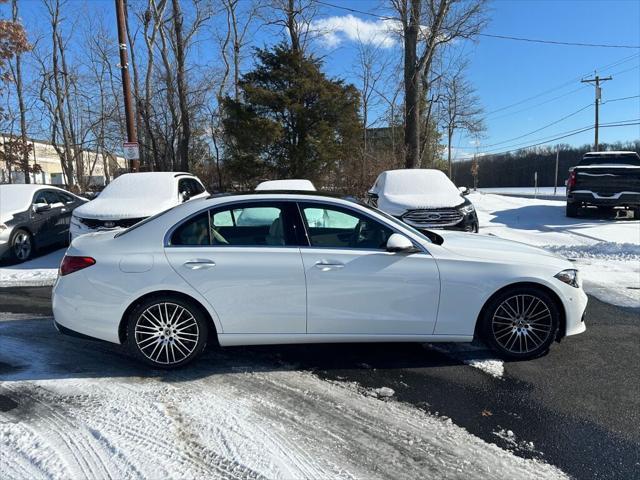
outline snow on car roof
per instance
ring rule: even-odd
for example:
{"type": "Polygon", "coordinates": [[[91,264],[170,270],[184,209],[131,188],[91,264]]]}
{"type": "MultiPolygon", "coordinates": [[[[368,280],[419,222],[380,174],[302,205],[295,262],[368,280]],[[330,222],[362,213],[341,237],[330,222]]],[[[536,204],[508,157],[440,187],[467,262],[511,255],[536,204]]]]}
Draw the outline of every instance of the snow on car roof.
{"type": "Polygon", "coordinates": [[[442,171],[434,169],[401,169],[397,170],[391,170],[382,172],[378,178],[375,185],[376,193],[383,193],[393,195],[452,193],[459,196],[459,193],[454,184],[442,171]]]}
{"type": "Polygon", "coordinates": [[[6,221],[13,216],[13,214],[27,210],[31,204],[35,192],[42,189],[51,189],[62,190],[52,186],[39,184],[4,184],[0,186],[0,223],[6,221]]]}
{"type": "Polygon", "coordinates": [[[586,155],[591,156],[595,156],[620,155],[633,155],[637,156],[639,155],[635,152],[631,151],[600,151],[596,152],[588,152],[584,154],[586,155]]]}
{"type": "Polygon", "coordinates": [[[175,189],[176,177],[192,175],[186,173],[166,172],[140,172],[136,173],[129,173],[121,175],[108,184],[98,197],[103,198],[131,198],[142,199],[146,202],[152,202],[159,199],[163,200],[174,195],[175,189]]]}
{"type": "Polygon", "coordinates": [[[306,191],[316,191],[315,187],[311,181],[304,179],[284,179],[282,180],[271,180],[262,182],[256,187],[256,191],[275,190],[306,191]]]}

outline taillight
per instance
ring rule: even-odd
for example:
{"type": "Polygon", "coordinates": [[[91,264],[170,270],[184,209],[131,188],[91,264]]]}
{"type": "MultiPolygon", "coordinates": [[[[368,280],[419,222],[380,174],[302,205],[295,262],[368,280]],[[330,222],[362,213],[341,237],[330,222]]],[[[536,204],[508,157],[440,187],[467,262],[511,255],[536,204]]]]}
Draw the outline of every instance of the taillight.
{"type": "Polygon", "coordinates": [[[576,183],[576,172],[573,170],[569,172],[569,175],[566,186],[567,190],[568,191],[572,190],[576,183]]]}
{"type": "Polygon", "coordinates": [[[59,271],[61,276],[67,275],[95,264],[96,263],[95,259],[91,257],[75,256],[69,256],[65,255],[61,263],[59,271]]]}

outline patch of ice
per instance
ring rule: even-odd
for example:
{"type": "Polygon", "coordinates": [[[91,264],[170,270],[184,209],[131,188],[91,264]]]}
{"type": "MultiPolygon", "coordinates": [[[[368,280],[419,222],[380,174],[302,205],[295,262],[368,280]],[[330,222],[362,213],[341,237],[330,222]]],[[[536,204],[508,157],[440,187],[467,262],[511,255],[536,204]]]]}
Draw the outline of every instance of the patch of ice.
{"type": "Polygon", "coordinates": [[[388,387],[381,387],[373,390],[377,397],[382,398],[388,398],[392,397],[395,393],[396,392],[392,389],[388,387]]]}

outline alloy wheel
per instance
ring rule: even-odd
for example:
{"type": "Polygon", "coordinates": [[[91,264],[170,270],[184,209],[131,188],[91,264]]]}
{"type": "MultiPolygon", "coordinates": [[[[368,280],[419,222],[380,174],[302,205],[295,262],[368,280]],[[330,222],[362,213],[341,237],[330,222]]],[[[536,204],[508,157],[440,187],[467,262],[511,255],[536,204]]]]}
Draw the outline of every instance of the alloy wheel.
{"type": "Polygon", "coordinates": [[[16,235],[13,242],[13,251],[15,256],[18,260],[23,261],[27,260],[30,256],[32,251],[32,246],[31,239],[28,233],[23,231],[19,231],[16,235]]]}
{"type": "Polygon", "coordinates": [[[138,350],[148,359],[155,363],[162,365],[173,365],[182,362],[193,354],[198,344],[200,332],[196,319],[192,313],[182,306],[169,302],[162,302],[151,305],[140,314],[135,325],[135,340],[138,350]]]}
{"type": "Polygon", "coordinates": [[[515,354],[525,354],[534,351],[547,342],[553,330],[553,322],[552,313],[548,305],[539,297],[527,294],[518,294],[508,298],[501,303],[494,312],[491,322],[491,328],[495,341],[508,352],[515,354]]]}

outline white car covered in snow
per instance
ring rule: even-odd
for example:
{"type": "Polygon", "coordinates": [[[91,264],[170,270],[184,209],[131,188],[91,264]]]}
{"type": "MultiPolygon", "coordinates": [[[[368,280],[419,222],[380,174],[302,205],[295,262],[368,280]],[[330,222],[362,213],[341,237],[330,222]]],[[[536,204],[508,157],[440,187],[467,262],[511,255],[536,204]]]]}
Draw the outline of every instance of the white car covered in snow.
{"type": "Polygon", "coordinates": [[[436,242],[406,224],[362,203],[313,193],[264,193],[216,197],[184,204],[118,232],[102,232],[75,238],[63,259],[52,296],[56,327],[63,333],[79,334],[127,346],[134,356],[155,367],[178,367],[198,357],[211,337],[223,346],[261,344],[348,342],[468,342],[481,335],[501,356],[525,360],[545,353],[553,341],[585,331],[583,316],[587,301],[574,266],[566,259],[527,245],[493,237],[443,231],[436,242]]]}
{"type": "Polygon", "coordinates": [[[302,179],[284,179],[282,180],[271,180],[262,182],[256,187],[256,191],[317,191],[314,185],[310,180],[302,179]]]}
{"type": "Polygon", "coordinates": [[[143,172],[123,174],[112,181],[95,199],[76,209],[71,218],[70,232],[72,239],[84,234],[104,230],[128,228],[146,218],[190,200],[207,197],[208,193],[198,178],[188,173],[172,172],[143,172]]]}
{"type": "Polygon", "coordinates": [[[450,229],[471,232],[478,232],[479,228],[478,218],[473,205],[465,196],[470,192],[466,187],[457,188],[449,178],[442,171],[433,169],[402,169],[382,172],[368,193],[368,203],[418,229],[450,229]]]}

